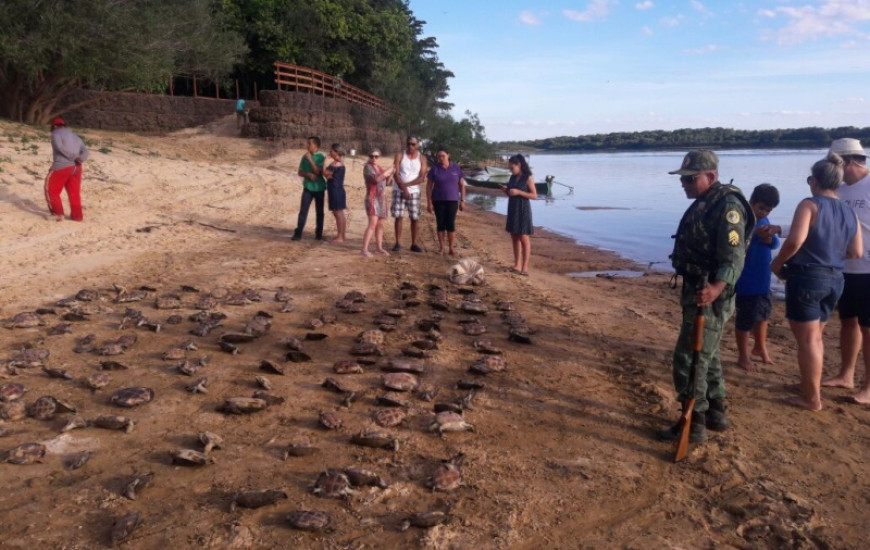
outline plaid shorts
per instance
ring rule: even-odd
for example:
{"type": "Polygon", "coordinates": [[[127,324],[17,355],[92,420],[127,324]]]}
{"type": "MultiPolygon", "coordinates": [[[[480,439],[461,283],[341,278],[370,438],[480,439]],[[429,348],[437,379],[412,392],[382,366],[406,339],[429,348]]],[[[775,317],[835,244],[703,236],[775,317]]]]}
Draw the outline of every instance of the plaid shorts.
{"type": "Polygon", "coordinates": [[[407,208],[410,220],[419,220],[421,213],[421,193],[418,185],[415,188],[409,189],[410,197],[406,199],[403,196],[402,191],[398,187],[394,188],[391,207],[391,215],[395,218],[400,218],[404,216],[405,209],[407,208]]]}

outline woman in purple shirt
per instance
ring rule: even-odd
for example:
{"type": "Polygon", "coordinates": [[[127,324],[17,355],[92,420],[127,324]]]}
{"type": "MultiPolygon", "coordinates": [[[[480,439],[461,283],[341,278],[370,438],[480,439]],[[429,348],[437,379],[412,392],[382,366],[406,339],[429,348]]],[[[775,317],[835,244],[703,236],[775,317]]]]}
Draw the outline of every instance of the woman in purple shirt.
{"type": "Polygon", "coordinates": [[[458,211],[464,210],[465,196],[465,183],[461,169],[457,164],[450,162],[449,153],[445,147],[438,147],[436,154],[436,160],[427,176],[427,212],[435,213],[437,234],[439,245],[439,254],[444,254],[444,242],[446,237],[449,255],[455,256],[455,220],[458,211]]]}

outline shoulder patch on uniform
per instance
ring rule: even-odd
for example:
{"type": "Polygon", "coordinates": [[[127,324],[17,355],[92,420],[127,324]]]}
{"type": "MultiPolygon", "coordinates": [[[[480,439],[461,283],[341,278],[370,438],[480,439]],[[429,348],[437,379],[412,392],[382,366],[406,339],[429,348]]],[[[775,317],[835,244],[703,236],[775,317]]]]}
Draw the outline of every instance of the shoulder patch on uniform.
{"type": "Polygon", "coordinates": [[[735,210],[728,210],[725,216],[727,222],[733,225],[740,223],[741,219],[740,213],[735,210]]]}
{"type": "Polygon", "coordinates": [[[732,229],[728,234],[728,243],[732,246],[737,246],[741,240],[737,231],[732,229]]]}

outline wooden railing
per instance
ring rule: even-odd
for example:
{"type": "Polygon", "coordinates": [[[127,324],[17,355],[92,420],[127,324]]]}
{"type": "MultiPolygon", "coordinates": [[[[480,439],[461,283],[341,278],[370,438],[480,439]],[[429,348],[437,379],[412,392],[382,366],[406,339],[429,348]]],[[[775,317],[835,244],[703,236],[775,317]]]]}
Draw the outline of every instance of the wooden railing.
{"type": "Polygon", "coordinates": [[[347,84],[339,78],[308,68],[276,61],[275,66],[276,82],[278,90],[301,91],[318,94],[328,97],[341,98],[353,103],[388,112],[395,115],[400,116],[401,112],[396,108],[375,95],[353,86],[347,84]]]}

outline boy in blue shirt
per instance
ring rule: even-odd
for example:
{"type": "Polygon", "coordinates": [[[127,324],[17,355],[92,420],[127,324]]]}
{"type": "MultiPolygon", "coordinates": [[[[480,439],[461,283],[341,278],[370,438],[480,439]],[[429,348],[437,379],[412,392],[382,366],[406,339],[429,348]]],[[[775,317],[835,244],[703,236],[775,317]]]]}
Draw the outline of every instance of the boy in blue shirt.
{"type": "Polygon", "coordinates": [[[746,255],[743,271],[736,285],[736,300],[735,331],[738,350],[738,364],[747,371],[754,372],[759,371],[750,356],[749,339],[751,331],[755,341],[751,354],[760,357],[764,364],[772,364],[766,345],[768,322],[772,308],[770,289],[771,279],[770,265],[772,258],[772,250],[779,246],[779,239],[777,235],[781,235],[781,226],[771,226],[767,217],[779,203],[779,192],[772,184],[762,183],[754,188],[749,202],[757,221],[746,255]]]}

